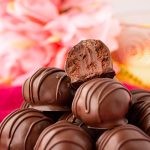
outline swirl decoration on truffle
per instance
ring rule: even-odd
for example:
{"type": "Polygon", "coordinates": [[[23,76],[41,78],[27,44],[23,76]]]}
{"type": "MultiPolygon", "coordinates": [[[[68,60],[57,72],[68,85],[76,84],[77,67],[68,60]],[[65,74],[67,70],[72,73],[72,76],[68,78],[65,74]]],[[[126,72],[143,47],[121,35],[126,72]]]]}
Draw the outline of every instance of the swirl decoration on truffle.
{"type": "Polygon", "coordinates": [[[0,147],[6,150],[15,149],[22,149],[27,150],[25,149],[32,150],[36,142],[36,141],[43,129],[52,124],[54,122],[49,118],[44,116],[41,112],[34,109],[23,109],[21,110],[17,110],[13,112],[8,116],[4,119],[0,126],[0,147]],[[21,138],[17,138],[20,136],[21,133],[21,138]]]}
{"type": "Polygon", "coordinates": [[[150,138],[141,130],[135,126],[131,125],[127,124],[129,125],[120,126],[115,128],[111,130],[109,130],[103,133],[99,138],[96,143],[96,146],[97,150],[125,150],[129,149],[136,150],[144,149],[145,150],[149,150],[150,148],[150,138]]]}
{"type": "Polygon", "coordinates": [[[42,68],[38,70],[37,70],[30,78],[26,80],[23,86],[23,96],[26,102],[30,102],[32,106],[32,104],[46,104],[63,105],[68,105],[71,103],[73,95],[73,90],[71,89],[70,80],[70,79],[62,69],[54,68],[42,68]],[[50,91],[52,92],[49,92],[50,91]]]}
{"type": "Polygon", "coordinates": [[[66,121],[60,121],[46,128],[41,134],[38,139],[36,144],[34,148],[34,150],[38,150],[43,149],[47,150],[51,149],[58,150],[56,149],[66,150],[66,148],[71,148],[71,150],[79,150],[77,149],[86,150],[92,150],[92,141],[88,134],[82,129],[81,128],[70,123],[66,121]],[[72,136],[73,135],[75,136],[72,136]]]}
{"type": "MultiPolygon", "coordinates": [[[[38,78],[39,74],[40,76],[42,72],[46,70],[46,68],[41,68],[35,72],[31,77],[30,79],[29,77],[29,92],[30,100],[33,104],[34,102],[33,93],[34,95],[33,91],[33,87],[34,81],[38,78]]],[[[40,101],[38,96],[37,95],[37,100],[39,100],[40,101]]]]}
{"type": "MultiPolygon", "coordinates": [[[[43,76],[41,76],[41,78],[39,80],[38,85],[39,85],[37,90],[38,92],[37,91],[38,95],[38,99],[40,100],[40,95],[39,97],[40,89],[40,88],[42,84],[45,79],[46,78],[52,74],[58,72],[64,72],[64,71],[60,69],[50,68],[48,69],[47,69],[43,72],[43,76]]],[[[63,79],[67,77],[67,75],[65,74],[61,75],[63,76],[56,75],[56,77],[58,80],[57,86],[56,89],[56,97],[55,98],[57,104],[58,98],[60,93],[59,92],[61,82],[62,84],[63,79]]]]}
{"type": "Polygon", "coordinates": [[[125,115],[128,111],[129,104],[131,101],[131,95],[129,91],[120,83],[108,78],[97,78],[86,82],[80,86],[76,92],[72,105],[72,111],[76,117],[82,120],[82,121],[90,126],[101,126],[101,124],[114,120],[116,121],[125,117],[125,115]],[[106,110],[109,108],[108,112],[106,110]]]}

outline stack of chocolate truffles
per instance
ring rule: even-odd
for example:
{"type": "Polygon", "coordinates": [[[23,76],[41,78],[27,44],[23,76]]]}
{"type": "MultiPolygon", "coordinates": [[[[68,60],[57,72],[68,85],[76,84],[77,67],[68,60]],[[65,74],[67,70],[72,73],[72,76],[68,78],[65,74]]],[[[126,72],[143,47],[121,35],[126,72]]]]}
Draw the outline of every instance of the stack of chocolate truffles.
{"type": "Polygon", "coordinates": [[[108,48],[102,41],[93,39],[88,39],[80,42],[69,50],[65,65],[63,69],[49,67],[41,68],[25,81],[22,87],[22,93],[24,101],[20,108],[11,113],[4,119],[0,125],[0,149],[3,150],[150,150],[150,92],[148,91],[138,89],[138,90],[129,91],[126,87],[119,82],[115,76],[110,52],[108,48]]]}

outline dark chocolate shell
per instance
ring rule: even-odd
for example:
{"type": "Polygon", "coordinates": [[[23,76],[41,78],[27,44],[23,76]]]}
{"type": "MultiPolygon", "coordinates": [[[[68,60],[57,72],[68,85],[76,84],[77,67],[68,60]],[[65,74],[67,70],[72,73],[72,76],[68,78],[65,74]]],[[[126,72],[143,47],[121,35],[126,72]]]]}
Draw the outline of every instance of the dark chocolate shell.
{"type": "Polygon", "coordinates": [[[25,81],[22,90],[24,100],[32,105],[32,108],[38,109],[44,111],[64,110],[68,109],[68,108],[71,104],[73,98],[73,94],[74,94],[72,87],[71,89],[70,79],[63,70],[56,68],[41,68],[36,72],[29,78],[25,81]]]}
{"type": "Polygon", "coordinates": [[[66,121],[59,121],[51,126],[47,127],[41,134],[37,141],[36,146],[35,144],[34,150],[71,150],[93,150],[93,144],[91,139],[89,135],[81,128],[66,121]]]}
{"type": "Polygon", "coordinates": [[[72,105],[72,111],[76,118],[78,118],[83,121],[86,125],[88,125],[92,127],[107,128],[111,128],[115,126],[125,124],[127,120],[125,119],[125,115],[127,114],[130,103],[132,98],[130,93],[121,83],[117,82],[112,79],[108,78],[98,78],[90,80],[84,83],[77,89],[72,105]]]}
{"type": "Polygon", "coordinates": [[[0,149],[3,150],[33,150],[33,148],[39,136],[44,129],[48,126],[52,124],[53,124],[53,120],[45,116],[39,111],[33,109],[29,109],[29,108],[27,109],[17,110],[8,115],[3,121],[0,126],[0,149]]]}
{"type": "Polygon", "coordinates": [[[107,131],[103,133],[97,141],[96,144],[96,149],[99,150],[149,150],[150,148],[150,138],[140,129],[135,126],[131,125],[127,124],[129,125],[125,125],[117,127],[113,129],[107,131]]]}

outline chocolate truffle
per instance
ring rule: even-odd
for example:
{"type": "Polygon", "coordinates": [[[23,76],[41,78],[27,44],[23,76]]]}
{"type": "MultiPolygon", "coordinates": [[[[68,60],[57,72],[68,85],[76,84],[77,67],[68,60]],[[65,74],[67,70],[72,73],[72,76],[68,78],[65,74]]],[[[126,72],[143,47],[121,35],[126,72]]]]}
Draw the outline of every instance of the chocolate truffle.
{"type": "Polygon", "coordinates": [[[73,91],[70,84],[70,79],[63,70],[56,68],[40,68],[38,71],[33,74],[30,78],[26,80],[23,86],[23,94],[24,100],[32,105],[32,107],[34,107],[37,109],[48,111],[53,110],[66,110],[68,106],[70,106],[71,103],[73,98],[73,91]]]}
{"type": "Polygon", "coordinates": [[[132,105],[131,106],[127,115],[127,117],[129,121],[129,123],[133,124],[141,128],[146,133],[150,136],[150,92],[145,90],[141,90],[139,89],[137,90],[133,90],[131,91],[133,99],[132,105]]]}
{"type": "Polygon", "coordinates": [[[86,125],[88,125],[92,127],[103,128],[111,128],[115,126],[121,125],[126,123],[126,121],[125,116],[128,111],[129,105],[131,101],[131,95],[129,91],[120,83],[113,80],[114,79],[106,78],[97,78],[91,80],[84,83],[77,89],[72,105],[72,111],[76,118],[78,118],[83,121],[86,125]]]}
{"type": "Polygon", "coordinates": [[[108,48],[102,41],[93,39],[87,39],[89,40],[84,40],[80,42],[71,49],[68,54],[66,61],[65,70],[67,74],[71,79],[71,82],[75,87],[88,80],[96,77],[108,77],[113,78],[115,74],[114,69],[113,71],[113,66],[111,58],[109,49],[108,48]]]}
{"type": "Polygon", "coordinates": [[[20,110],[17,110],[8,115],[3,121],[0,126],[0,149],[5,150],[33,150],[33,148],[40,134],[45,128],[53,123],[53,121],[49,118],[45,117],[42,113],[36,110],[32,109],[24,109],[20,110]]]}
{"type": "Polygon", "coordinates": [[[109,130],[103,133],[101,137],[97,140],[96,145],[96,149],[99,150],[149,150],[150,148],[150,138],[141,130],[135,126],[131,125],[127,124],[129,125],[125,125],[117,127],[111,130],[109,130]]]}
{"type": "Polygon", "coordinates": [[[41,134],[38,139],[34,148],[34,150],[93,150],[93,146],[92,141],[89,135],[82,129],[81,128],[70,123],[65,121],[59,121],[51,126],[47,127],[41,134]]]}

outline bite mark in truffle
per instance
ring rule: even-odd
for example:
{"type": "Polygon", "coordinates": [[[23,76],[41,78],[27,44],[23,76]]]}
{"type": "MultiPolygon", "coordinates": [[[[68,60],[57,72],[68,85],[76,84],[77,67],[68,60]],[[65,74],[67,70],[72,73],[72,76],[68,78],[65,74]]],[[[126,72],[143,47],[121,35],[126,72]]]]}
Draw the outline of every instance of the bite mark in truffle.
{"type": "Polygon", "coordinates": [[[97,77],[108,77],[113,78],[115,74],[114,70],[113,69],[113,65],[111,59],[110,52],[107,46],[101,41],[100,40],[88,39],[89,40],[84,40],[80,42],[76,45],[69,51],[68,56],[66,61],[65,70],[67,74],[71,79],[71,83],[74,85],[80,84],[90,79],[97,77]]]}

